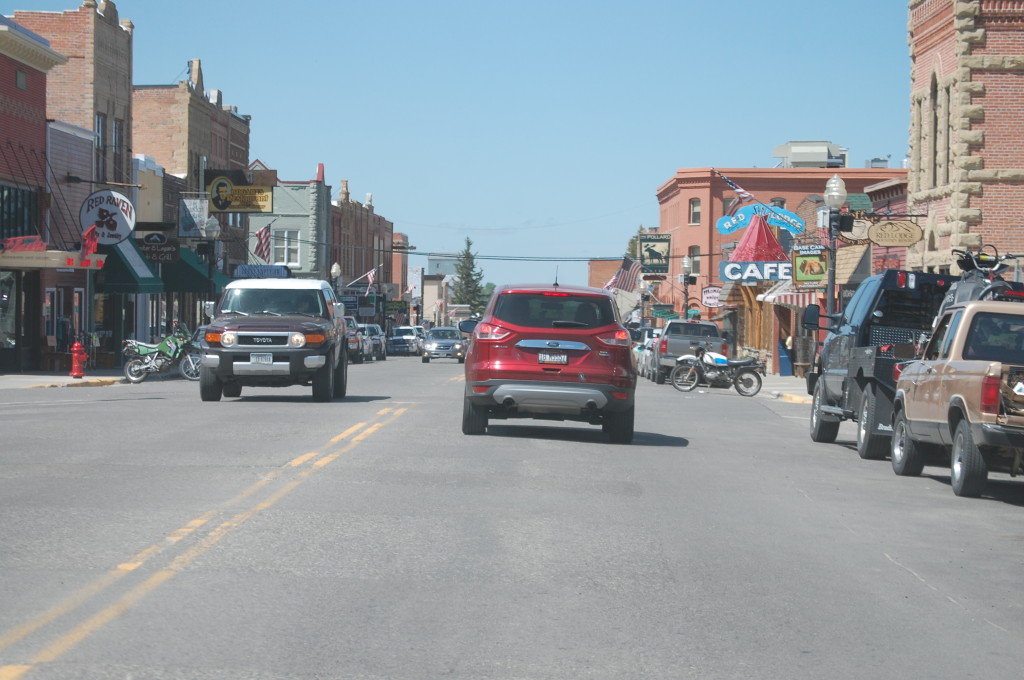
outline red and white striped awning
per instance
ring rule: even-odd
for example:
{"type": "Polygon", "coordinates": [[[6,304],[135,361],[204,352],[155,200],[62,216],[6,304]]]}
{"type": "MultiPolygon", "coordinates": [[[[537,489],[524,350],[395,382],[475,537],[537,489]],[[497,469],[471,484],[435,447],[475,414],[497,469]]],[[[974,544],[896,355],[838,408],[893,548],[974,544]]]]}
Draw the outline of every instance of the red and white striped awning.
{"type": "Polygon", "coordinates": [[[817,303],[819,292],[815,290],[806,291],[793,289],[792,280],[785,280],[779,282],[767,291],[757,296],[757,300],[781,306],[803,308],[817,303]]]}

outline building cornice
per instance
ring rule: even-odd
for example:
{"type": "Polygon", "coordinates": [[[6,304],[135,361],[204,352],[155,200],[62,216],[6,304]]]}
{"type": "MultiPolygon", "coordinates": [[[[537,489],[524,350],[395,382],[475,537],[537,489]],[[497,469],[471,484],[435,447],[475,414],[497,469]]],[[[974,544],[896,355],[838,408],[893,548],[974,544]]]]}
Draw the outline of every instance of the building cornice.
{"type": "Polygon", "coordinates": [[[0,24],[0,53],[44,73],[55,66],[66,63],[67,58],[37,41],[5,24],[0,24]]]}

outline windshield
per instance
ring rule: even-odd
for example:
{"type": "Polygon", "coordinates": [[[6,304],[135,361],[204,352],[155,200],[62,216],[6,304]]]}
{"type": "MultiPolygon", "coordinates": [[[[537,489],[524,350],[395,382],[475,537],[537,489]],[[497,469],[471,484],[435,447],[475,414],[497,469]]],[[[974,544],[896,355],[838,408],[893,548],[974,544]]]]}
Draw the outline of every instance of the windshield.
{"type": "Polygon", "coordinates": [[[511,324],[540,328],[569,327],[594,328],[616,323],[614,311],[610,299],[596,296],[582,296],[562,294],[556,295],[537,293],[508,293],[501,296],[497,302],[493,313],[496,318],[511,324]]]}
{"type": "Polygon", "coordinates": [[[268,314],[272,315],[295,314],[303,314],[313,316],[325,316],[319,292],[315,290],[289,290],[245,288],[229,289],[223,298],[220,311],[224,313],[236,313],[248,315],[268,314]]]}
{"type": "Polygon", "coordinates": [[[416,330],[412,327],[395,327],[392,332],[392,336],[411,336],[416,335],[416,330]]]}
{"type": "Polygon", "coordinates": [[[437,340],[454,339],[458,339],[461,337],[459,332],[454,329],[433,329],[427,333],[427,338],[437,340]]]}

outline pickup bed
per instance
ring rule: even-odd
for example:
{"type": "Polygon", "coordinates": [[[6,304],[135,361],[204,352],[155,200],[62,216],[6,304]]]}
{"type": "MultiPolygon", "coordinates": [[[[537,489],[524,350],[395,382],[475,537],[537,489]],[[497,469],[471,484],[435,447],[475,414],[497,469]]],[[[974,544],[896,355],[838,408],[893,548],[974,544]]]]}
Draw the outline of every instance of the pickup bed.
{"type": "Polygon", "coordinates": [[[919,475],[927,464],[950,465],[952,490],[959,496],[979,496],[984,489],[989,470],[1019,474],[1024,472],[1024,303],[1005,301],[973,301],[949,307],[937,321],[935,331],[919,358],[903,365],[897,384],[893,408],[892,467],[897,475],[919,475]]]}

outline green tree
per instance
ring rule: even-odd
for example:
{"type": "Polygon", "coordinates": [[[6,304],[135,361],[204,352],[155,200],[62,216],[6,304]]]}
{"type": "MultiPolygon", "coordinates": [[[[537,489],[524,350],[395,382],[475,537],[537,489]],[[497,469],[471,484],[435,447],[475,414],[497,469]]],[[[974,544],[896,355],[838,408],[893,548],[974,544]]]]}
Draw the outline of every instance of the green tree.
{"type": "Polygon", "coordinates": [[[472,314],[478,314],[482,312],[487,301],[484,297],[483,272],[476,266],[475,255],[471,249],[473,244],[470,238],[466,237],[464,250],[459,253],[455,269],[457,278],[452,287],[451,296],[452,303],[469,305],[472,314]]]}
{"type": "Polygon", "coordinates": [[[637,231],[630,239],[627,245],[626,251],[624,254],[625,257],[629,257],[635,259],[639,257],[639,245],[638,247],[639,236],[646,231],[642,225],[640,225],[637,230],[637,231]]]}

